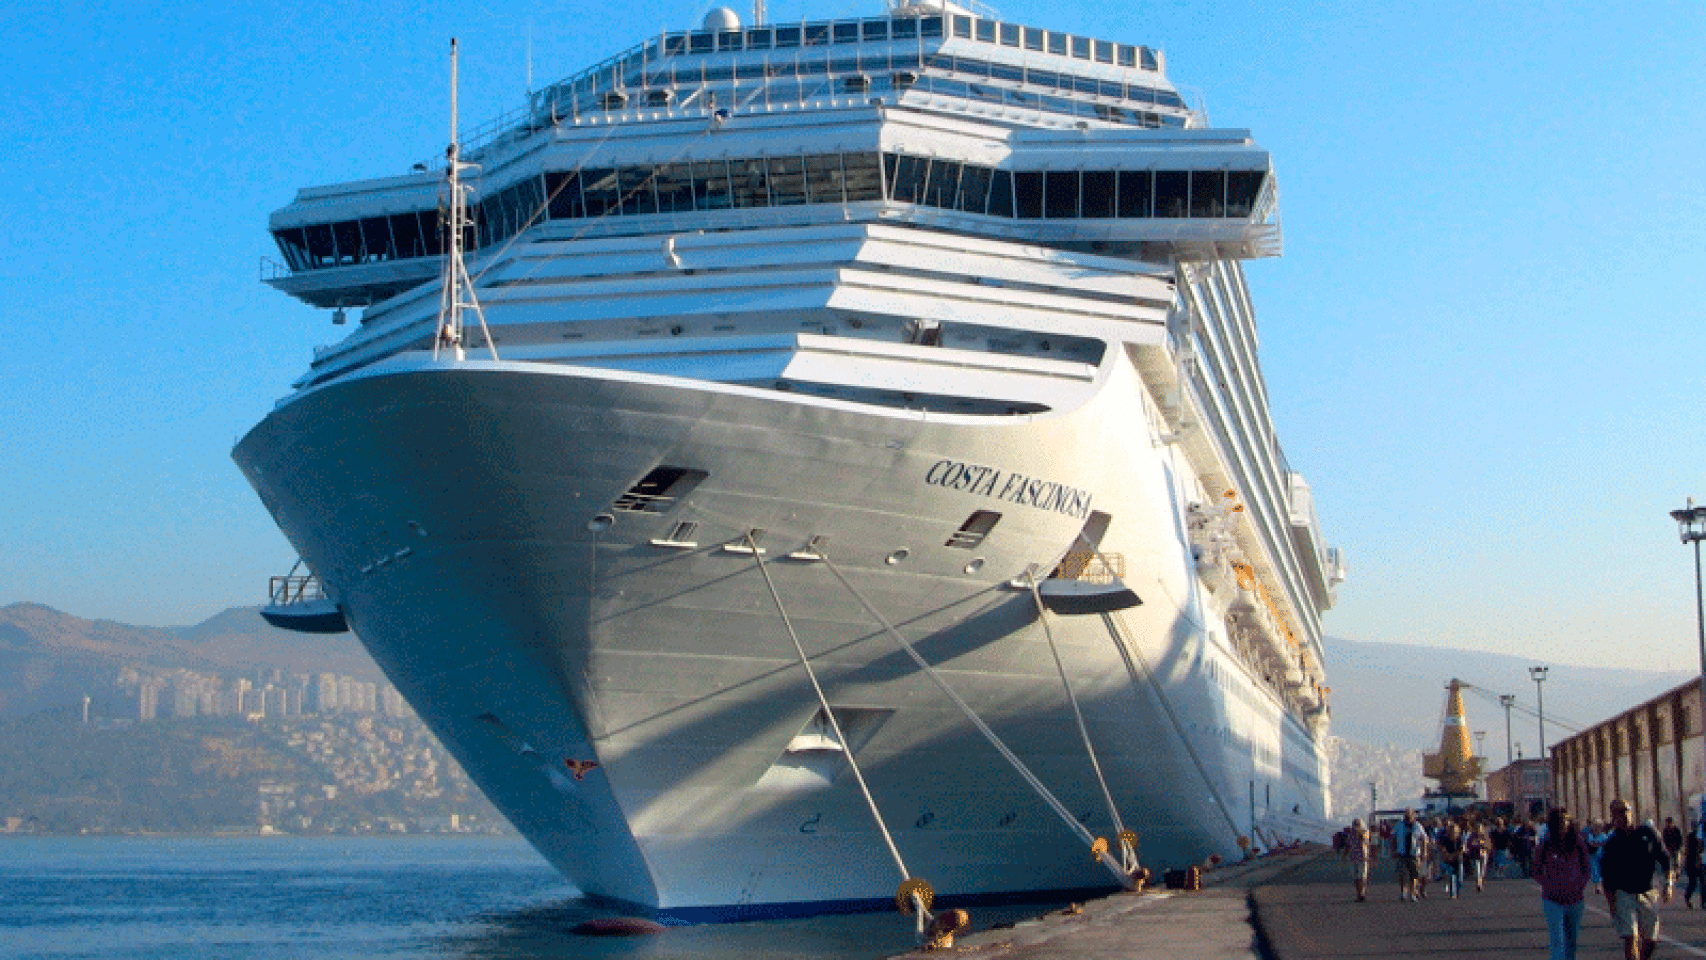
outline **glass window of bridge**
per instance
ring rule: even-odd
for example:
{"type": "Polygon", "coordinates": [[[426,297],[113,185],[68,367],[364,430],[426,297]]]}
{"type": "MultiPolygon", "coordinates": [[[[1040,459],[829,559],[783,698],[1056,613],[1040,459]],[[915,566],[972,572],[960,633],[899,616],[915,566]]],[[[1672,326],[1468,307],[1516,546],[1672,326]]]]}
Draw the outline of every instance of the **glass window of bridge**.
{"type": "Polygon", "coordinates": [[[1072,39],[1072,56],[1078,59],[1082,59],[1086,60],[1090,59],[1090,54],[1091,42],[1089,38],[1075,36],[1072,39]]]}
{"type": "Polygon", "coordinates": [[[1118,216],[1124,218],[1146,218],[1152,216],[1152,174],[1148,171],[1119,171],[1118,176],[1118,216]]]}
{"type": "Polygon", "coordinates": [[[964,15],[954,15],[952,18],[952,24],[953,36],[960,38],[970,38],[972,35],[972,17],[964,15]]]}
{"type": "Polygon", "coordinates": [[[1117,216],[1117,180],[1113,171],[1083,171],[1081,179],[1080,206],[1080,216],[1086,218],[1111,218],[1117,216]]]}
{"type": "Polygon", "coordinates": [[[996,169],[992,174],[987,212],[992,215],[1007,217],[1013,217],[1015,213],[1013,171],[996,169]]]}
{"type": "Polygon", "coordinates": [[[389,217],[377,217],[364,219],[360,222],[366,261],[391,260],[396,259],[397,255],[390,233],[389,217]]]}
{"type": "Polygon", "coordinates": [[[691,212],[694,208],[693,186],[690,165],[683,164],[668,164],[658,167],[654,179],[655,192],[657,199],[657,207],[660,212],[691,212]]]}
{"type": "Polygon", "coordinates": [[[881,162],[876,151],[843,155],[842,162],[846,201],[851,202],[883,199],[883,174],[881,162]]]}
{"type": "Polygon", "coordinates": [[[652,183],[652,170],[648,167],[624,167],[618,171],[618,187],[621,197],[621,208],[620,213],[629,215],[654,213],[658,210],[652,183]]]}
{"type": "Polygon", "coordinates": [[[861,34],[863,39],[868,41],[883,40],[888,39],[888,22],[884,20],[864,20],[861,25],[861,34]]]}
{"type": "Polygon", "coordinates": [[[731,196],[734,207],[741,208],[763,207],[769,205],[769,194],[763,160],[752,159],[750,160],[732,160],[729,165],[731,196]]]}
{"type": "Polygon", "coordinates": [[[1017,171],[1013,173],[1015,205],[1018,218],[1042,218],[1044,211],[1044,174],[1040,171],[1017,171]]]}
{"type": "Polygon", "coordinates": [[[1162,218],[1185,218],[1189,216],[1189,171],[1155,171],[1154,176],[1154,216],[1162,218]]]}
{"type": "Polygon", "coordinates": [[[681,35],[671,35],[664,38],[664,51],[666,55],[679,55],[685,53],[687,49],[687,39],[686,35],[681,35]]]}
{"type": "Polygon", "coordinates": [[[838,22],[833,25],[833,42],[838,44],[849,43],[855,43],[859,41],[859,24],[855,22],[838,22]]]}
{"type": "Polygon", "coordinates": [[[1137,62],[1137,52],[1135,47],[1130,45],[1119,45],[1117,49],[1117,64],[1123,67],[1135,67],[1137,62]]]}
{"type": "Polygon", "coordinates": [[[889,198],[894,201],[908,203],[921,203],[925,178],[928,172],[928,159],[902,155],[885,154],[891,168],[887,171],[889,179],[889,198]]]}
{"type": "Polygon", "coordinates": [[[1199,170],[1191,172],[1191,199],[1190,216],[1197,218],[1218,218],[1223,216],[1225,204],[1225,172],[1216,170],[1199,170]]]}
{"type": "Polygon", "coordinates": [[[301,228],[288,228],[274,232],[275,240],[289,267],[294,271],[310,269],[304,232],[301,228]]]}
{"type": "Polygon", "coordinates": [[[1252,215],[1265,178],[1265,173],[1261,171],[1228,171],[1227,176],[1227,199],[1225,216],[1244,218],[1252,215]]]}
{"type": "Polygon", "coordinates": [[[830,44],[830,30],[828,24],[811,24],[804,28],[803,42],[805,46],[821,46],[830,44]]]}
{"type": "Polygon", "coordinates": [[[801,40],[801,28],[797,26],[780,26],[776,28],[775,43],[776,48],[791,48],[800,46],[801,40]]]}
{"type": "Polygon", "coordinates": [[[717,34],[717,43],[720,51],[739,51],[744,49],[744,34],[740,31],[724,31],[717,34]]]}
{"type": "Polygon", "coordinates": [[[584,217],[596,218],[611,214],[621,214],[621,195],[618,185],[617,171],[609,168],[594,168],[581,170],[581,184],[584,206],[584,217]]]}
{"type": "Polygon", "coordinates": [[[1094,45],[1095,53],[1094,59],[1098,62],[1110,64],[1114,62],[1114,45],[1109,41],[1097,40],[1094,45]]]}
{"type": "Polygon", "coordinates": [[[936,158],[931,161],[925,187],[923,202],[927,205],[941,208],[952,209],[961,171],[961,164],[950,160],[936,158]]]}
{"type": "Polygon", "coordinates": [[[1068,54],[1068,35],[1057,32],[1050,32],[1047,37],[1047,49],[1049,53],[1064,56],[1068,54]]]}
{"type": "Polygon", "coordinates": [[[690,48],[692,53],[708,53],[714,50],[715,42],[715,36],[709,33],[698,32],[691,35],[690,40],[690,48]]]}
{"type": "Polygon", "coordinates": [[[1045,176],[1045,216],[1049,218],[1076,218],[1079,214],[1078,204],[1079,198],[1079,172],[1075,171],[1048,171],[1045,176]]]}
{"type": "Polygon", "coordinates": [[[396,251],[399,258],[408,258],[426,256],[427,247],[418,212],[411,211],[406,213],[392,215],[388,219],[396,251]]]}
{"type": "Polygon", "coordinates": [[[809,156],[803,159],[804,182],[807,203],[840,203],[845,201],[840,155],[809,156]]]}
{"type": "Polygon", "coordinates": [[[965,164],[962,170],[953,204],[954,209],[973,213],[982,214],[986,212],[988,195],[993,172],[990,168],[972,164],[965,164]]]}
{"type": "Polygon", "coordinates": [[[996,31],[997,23],[991,20],[981,19],[976,22],[976,39],[983,42],[994,43],[996,39],[996,31]]]}
{"type": "Polygon", "coordinates": [[[748,49],[759,50],[769,49],[773,46],[774,34],[772,28],[753,28],[746,31],[746,45],[748,49]]]}
{"type": "Polygon", "coordinates": [[[804,160],[797,156],[768,157],[768,181],[771,205],[799,205],[807,202],[804,160]]]}
{"type": "Polygon", "coordinates": [[[1147,47],[1140,48],[1140,59],[1142,69],[1150,71],[1157,71],[1159,68],[1159,60],[1154,50],[1147,47]]]}
{"type": "Polygon", "coordinates": [[[891,22],[891,35],[893,39],[915,39],[918,35],[918,20],[911,18],[899,18],[891,22]]]}
{"type": "Polygon", "coordinates": [[[351,264],[360,262],[363,258],[363,245],[358,221],[340,221],[333,225],[334,239],[337,250],[337,261],[341,264],[351,264]]]}
{"type": "Polygon", "coordinates": [[[585,214],[582,197],[580,175],[576,172],[554,172],[546,173],[546,185],[549,198],[548,216],[553,220],[582,218],[585,214]]]}
{"type": "Polygon", "coordinates": [[[1005,46],[1016,47],[1020,46],[1020,28],[1018,24],[1000,23],[1000,43],[1005,46]]]}
{"type": "Polygon", "coordinates": [[[1026,50],[1040,51],[1044,50],[1044,30],[1028,27],[1023,29],[1023,45],[1026,50]]]}
{"type": "Polygon", "coordinates": [[[692,162],[691,167],[696,210],[711,211],[729,209],[733,204],[726,160],[713,160],[692,162]]]}

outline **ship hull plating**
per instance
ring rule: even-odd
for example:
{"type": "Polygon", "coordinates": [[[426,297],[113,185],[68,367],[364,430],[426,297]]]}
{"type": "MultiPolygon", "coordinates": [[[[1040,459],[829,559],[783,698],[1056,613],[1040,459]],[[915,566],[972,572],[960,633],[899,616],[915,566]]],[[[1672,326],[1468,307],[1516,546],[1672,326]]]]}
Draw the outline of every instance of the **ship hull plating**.
{"type": "Polygon", "coordinates": [[[1072,832],[906,655],[878,618],[892,625],[1095,836],[1118,832],[1091,767],[1049,645],[1053,637],[1123,824],[1140,832],[1142,860],[1153,869],[1239,855],[1238,839],[1275,810],[1325,816],[1323,748],[1227,647],[1223,604],[1197,579],[1184,526],[1188,465],[1149,433],[1136,372],[1120,353],[1105,362],[1098,391],[1079,409],[1029,417],[946,416],[810,400],[758,389],[562,366],[399,358],[288,400],[241,441],[234,455],[291,542],[334,591],[350,624],[400,691],[514,825],[584,892],[670,914],[723,918],[882,905],[902,879],[854,782],[844,748],[811,739],[820,708],[790,640],[791,625],[819,676],[907,870],[947,897],[1106,887],[1114,881],[1072,832]],[[1098,514],[1108,517],[1099,550],[1122,560],[1124,584],[1142,603],[1115,611],[1040,615],[1034,595],[1011,582],[1030,570],[1045,578],[1098,514]],[[705,474],[683,498],[618,510],[623,494],[660,464],[705,474]],[[993,530],[968,548],[949,543],[978,510],[1001,514],[993,530]]]}

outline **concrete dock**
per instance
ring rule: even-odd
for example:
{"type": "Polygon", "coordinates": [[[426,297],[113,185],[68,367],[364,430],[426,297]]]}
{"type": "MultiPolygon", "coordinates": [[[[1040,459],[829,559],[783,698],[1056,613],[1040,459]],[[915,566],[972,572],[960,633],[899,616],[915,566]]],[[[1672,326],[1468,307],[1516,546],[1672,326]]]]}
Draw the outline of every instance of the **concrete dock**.
{"type": "MultiPolygon", "coordinates": [[[[1483,893],[1469,885],[1458,900],[1446,898],[1441,884],[1429,884],[1429,899],[1414,903],[1399,902],[1390,859],[1375,863],[1367,902],[1355,903],[1347,865],[1331,852],[1314,851],[1282,854],[1209,872],[1201,892],[1160,890],[1141,894],[1117,894],[1084,904],[1081,913],[1053,912],[1029,922],[959,938],[952,950],[902,955],[911,960],[958,955],[1021,960],[1066,960],[1070,958],[1189,958],[1199,960],[1315,960],[1319,958],[1425,958],[1497,955],[1545,957],[1548,937],[1537,885],[1523,878],[1489,880],[1483,893]]],[[[1706,910],[1684,908],[1679,887],[1675,901],[1661,908],[1661,937],[1656,957],[1706,957],[1706,910]]],[[[1580,960],[1622,960],[1622,947],[1606,912],[1604,897],[1588,888],[1578,951],[1580,960]]]]}

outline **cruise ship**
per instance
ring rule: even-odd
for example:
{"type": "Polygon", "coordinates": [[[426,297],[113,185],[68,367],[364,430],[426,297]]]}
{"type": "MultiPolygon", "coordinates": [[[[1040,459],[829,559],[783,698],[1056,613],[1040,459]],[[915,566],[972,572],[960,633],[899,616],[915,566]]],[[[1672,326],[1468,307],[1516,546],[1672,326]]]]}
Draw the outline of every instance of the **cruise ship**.
{"type": "Polygon", "coordinates": [[[1321,623],[1345,568],[1322,534],[1309,487],[1275,439],[1243,263],[1282,252],[1273,161],[1247,130],[1217,127],[1172,84],[1161,50],[1008,21],[941,0],[922,0],[844,20],[779,24],[717,8],[695,29],[664,33],[528,96],[524,107],[460,139],[440,158],[374,179],[304,189],[269,222],[282,258],[265,282],[347,325],[232,454],[311,574],[284,582],[267,616],[307,630],[353,630],[402,694],[510,821],[583,892],[638,911],[691,920],[791,915],[1030,896],[1127,886],[1138,862],[1153,871],[1236,857],[1307,834],[1328,816],[1321,623]]]}

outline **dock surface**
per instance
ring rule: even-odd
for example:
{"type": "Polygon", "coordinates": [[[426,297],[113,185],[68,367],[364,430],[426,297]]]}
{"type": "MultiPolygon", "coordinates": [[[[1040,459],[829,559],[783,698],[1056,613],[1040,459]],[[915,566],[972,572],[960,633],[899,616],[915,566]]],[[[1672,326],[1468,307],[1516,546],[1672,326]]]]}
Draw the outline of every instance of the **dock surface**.
{"type": "MultiPolygon", "coordinates": [[[[1549,942],[1537,884],[1524,878],[1490,879],[1479,893],[1470,882],[1457,900],[1447,898],[1442,884],[1429,884],[1427,899],[1412,903],[1400,902],[1390,859],[1375,863],[1367,901],[1355,902],[1348,865],[1328,851],[1273,856],[1209,873],[1202,892],[1156,891],[1140,894],[1117,894],[1084,904],[1081,913],[1053,912],[1029,922],[961,937],[949,951],[903,954],[909,960],[955,956],[1041,960],[1093,958],[1224,960],[1316,960],[1354,958],[1418,960],[1496,955],[1547,957],[1549,942]]],[[[1706,910],[1685,908],[1680,883],[1674,901],[1660,907],[1661,929],[1656,959],[1706,956],[1706,910]]],[[[1602,896],[1588,887],[1577,955],[1580,960],[1621,960],[1623,953],[1602,896]]]]}

